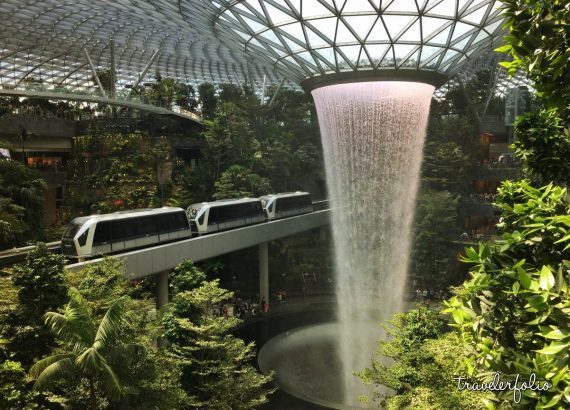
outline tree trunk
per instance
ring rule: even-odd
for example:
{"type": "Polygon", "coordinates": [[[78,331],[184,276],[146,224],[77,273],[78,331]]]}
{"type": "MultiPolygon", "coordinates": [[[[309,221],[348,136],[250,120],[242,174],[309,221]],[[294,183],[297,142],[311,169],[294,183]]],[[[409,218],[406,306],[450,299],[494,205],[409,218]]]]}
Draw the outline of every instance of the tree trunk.
{"type": "Polygon", "coordinates": [[[90,409],[93,410],[97,410],[97,403],[95,394],[95,390],[94,379],[91,377],[89,381],[90,402],[90,409]]]}

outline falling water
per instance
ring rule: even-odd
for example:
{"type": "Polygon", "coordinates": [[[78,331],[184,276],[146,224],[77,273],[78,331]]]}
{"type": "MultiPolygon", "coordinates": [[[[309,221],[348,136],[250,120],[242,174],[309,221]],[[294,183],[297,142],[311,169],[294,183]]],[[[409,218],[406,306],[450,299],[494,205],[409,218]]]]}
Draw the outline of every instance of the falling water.
{"type": "Polygon", "coordinates": [[[360,381],[352,373],[369,366],[379,337],[378,323],[386,321],[393,313],[402,309],[409,258],[411,231],[424,141],[433,86],[420,83],[394,82],[365,82],[333,85],[315,89],[312,93],[316,104],[324,150],[329,196],[333,205],[332,224],[336,263],[338,318],[340,324],[339,347],[344,379],[345,403],[356,405],[356,396],[365,392],[360,381]]]}

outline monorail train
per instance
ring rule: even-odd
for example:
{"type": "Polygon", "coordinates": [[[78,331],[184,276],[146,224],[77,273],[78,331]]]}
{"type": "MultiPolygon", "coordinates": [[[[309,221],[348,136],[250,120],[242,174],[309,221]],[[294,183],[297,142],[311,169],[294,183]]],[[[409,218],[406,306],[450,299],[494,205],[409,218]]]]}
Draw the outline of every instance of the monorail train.
{"type": "Polygon", "coordinates": [[[63,235],[62,242],[63,253],[67,258],[82,259],[96,257],[103,255],[130,250],[191,237],[192,233],[185,212],[182,208],[166,207],[158,209],[145,209],[129,211],[122,211],[108,214],[94,215],[76,218],[71,221],[63,235]]]}
{"type": "Polygon", "coordinates": [[[310,194],[306,192],[293,192],[273,194],[260,197],[266,215],[266,219],[270,221],[273,220],[312,212],[313,210],[312,202],[310,194]]]}
{"type": "Polygon", "coordinates": [[[135,249],[188,238],[195,234],[202,235],[246,226],[273,220],[313,212],[310,194],[305,192],[268,194],[260,198],[247,198],[222,200],[192,204],[185,211],[181,208],[173,208],[145,209],[79,217],[72,220],[62,238],[63,253],[66,257],[81,260],[135,249]]]}
{"type": "Polygon", "coordinates": [[[265,214],[260,199],[256,198],[243,198],[241,199],[229,199],[193,204],[188,207],[186,213],[189,220],[192,231],[201,235],[255,224],[265,222],[265,214]]]}

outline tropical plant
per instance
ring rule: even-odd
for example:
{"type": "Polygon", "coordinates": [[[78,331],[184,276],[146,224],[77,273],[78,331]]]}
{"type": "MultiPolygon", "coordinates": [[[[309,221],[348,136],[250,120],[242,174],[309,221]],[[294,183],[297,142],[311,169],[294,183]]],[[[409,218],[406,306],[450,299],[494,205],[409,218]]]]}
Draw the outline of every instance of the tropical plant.
{"type": "Polygon", "coordinates": [[[124,331],[124,326],[129,324],[129,297],[121,297],[110,306],[98,326],[94,322],[90,311],[83,298],[77,290],[70,289],[70,302],[66,306],[63,314],[49,311],[45,316],[46,325],[62,343],[62,350],[35,363],[29,371],[29,376],[35,380],[34,387],[39,390],[46,390],[55,386],[58,381],[66,381],[75,385],[82,379],[87,380],[89,395],[88,407],[93,410],[98,409],[97,396],[100,393],[111,400],[120,398],[123,394],[123,387],[116,370],[132,361],[144,351],[144,347],[136,343],[131,343],[124,331]]]}
{"type": "MultiPolygon", "coordinates": [[[[466,367],[462,365],[463,355],[462,344],[457,336],[446,332],[446,322],[435,312],[423,307],[404,313],[398,313],[385,325],[389,341],[381,341],[371,367],[357,373],[364,383],[375,386],[374,401],[390,410],[409,408],[424,410],[455,409],[485,409],[484,399],[489,396],[474,392],[457,390],[454,378],[459,374],[466,374],[466,367]],[[385,393],[385,387],[395,390],[395,395],[390,397],[385,393]]],[[[364,402],[369,401],[370,397],[360,397],[364,402]]]]}
{"type": "Polygon", "coordinates": [[[231,298],[233,293],[219,287],[219,281],[203,282],[201,286],[189,291],[185,291],[175,296],[172,304],[179,307],[164,315],[170,331],[166,333],[169,344],[167,348],[176,360],[182,362],[182,385],[188,395],[187,408],[234,409],[255,409],[267,401],[267,396],[275,390],[264,387],[272,377],[259,374],[249,362],[255,357],[254,344],[246,344],[240,339],[228,333],[241,322],[234,317],[228,318],[214,314],[214,307],[231,298]],[[181,307],[186,307],[191,314],[185,315],[181,307]]]}
{"type": "Polygon", "coordinates": [[[215,184],[216,191],[213,196],[216,199],[238,198],[245,197],[256,197],[268,193],[271,188],[268,179],[262,177],[239,165],[233,165],[228,168],[221,176],[219,180],[215,184]]]}
{"type": "MultiPolygon", "coordinates": [[[[445,303],[445,312],[451,315],[463,339],[468,342],[467,352],[470,358],[470,372],[480,371],[483,377],[491,372],[499,372],[514,379],[518,374],[521,380],[528,380],[534,374],[538,381],[549,383],[551,387],[546,391],[524,390],[520,406],[563,409],[570,405],[570,327],[570,262],[570,205],[566,189],[550,185],[538,189],[531,187],[527,181],[505,183],[499,190],[497,201],[502,210],[502,218],[498,226],[504,232],[501,240],[494,244],[480,244],[478,249],[467,248],[463,261],[474,265],[471,270],[472,278],[456,290],[456,295],[445,303]]],[[[501,403],[512,403],[512,392],[497,393],[501,403]]]]}

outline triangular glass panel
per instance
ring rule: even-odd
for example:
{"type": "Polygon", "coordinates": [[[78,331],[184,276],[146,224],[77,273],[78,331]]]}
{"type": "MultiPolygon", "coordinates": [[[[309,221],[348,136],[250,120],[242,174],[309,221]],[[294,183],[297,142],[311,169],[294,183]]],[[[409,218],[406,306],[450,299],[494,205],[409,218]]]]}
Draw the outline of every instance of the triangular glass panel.
{"type": "Polygon", "coordinates": [[[426,39],[434,33],[439,30],[447,24],[449,24],[449,20],[440,18],[428,17],[422,16],[421,18],[422,30],[423,38],[426,39]]]}
{"type": "Polygon", "coordinates": [[[378,18],[376,23],[373,28],[370,32],[367,38],[367,43],[370,42],[374,42],[389,41],[389,37],[383,23],[382,19],[378,18]]]}
{"type": "Polygon", "coordinates": [[[321,3],[328,6],[328,8],[332,10],[336,10],[336,8],[334,0],[321,0],[321,3]]]}
{"type": "Polygon", "coordinates": [[[436,15],[450,17],[455,17],[456,7],[455,0],[443,0],[433,7],[429,6],[427,8],[427,15],[436,15]]]}
{"type": "Polygon", "coordinates": [[[274,25],[278,26],[286,22],[294,20],[296,18],[279,9],[266,2],[265,6],[270,19],[273,24],[274,25]]]}
{"type": "Polygon", "coordinates": [[[285,46],[293,52],[297,52],[303,49],[305,47],[295,42],[288,38],[284,35],[281,36],[283,42],[285,46]]]}
{"type": "Polygon", "coordinates": [[[248,2],[248,6],[255,11],[258,18],[264,18],[265,16],[265,14],[261,6],[257,0],[253,0],[248,2]]]}
{"type": "Polygon", "coordinates": [[[485,7],[478,8],[480,9],[474,11],[469,14],[462,17],[462,20],[476,25],[480,25],[481,22],[486,13],[488,6],[485,6],[485,7]]]}
{"type": "Polygon", "coordinates": [[[335,43],[338,44],[355,43],[359,43],[359,42],[341,20],[338,20],[337,35],[336,33],[335,43]]]}
{"type": "Polygon", "coordinates": [[[418,46],[412,45],[396,44],[392,47],[394,48],[395,57],[398,62],[400,62],[413,50],[418,46]]]}
{"type": "Polygon", "coordinates": [[[441,44],[445,45],[447,44],[450,31],[451,27],[447,27],[447,28],[433,38],[427,41],[427,43],[432,44],[441,44]]]}
{"type": "Polygon", "coordinates": [[[388,29],[390,36],[393,41],[399,35],[401,31],[405,29],[405,27],[415,19],[415,17],[411,16],[382,15],[382,17],[388,29]]]}
{"type": "Polygon", "coordinates": [[[470,6],[470,4],[474,1],[472,0],[458,0],[458,8],[457,6],[458,13],[462,13],[466,7],[466,6],[470,6]]]}
{"type": "Polygon", "coordinates": [[[355,65],[357,65],[358,64],[359,56],[361,50],[361,46],[360,46],[354,45],[356,46],[342,46],[337,48],[347,57],[349,61],[355,65]]]}
{"type": "Polygon", "coordinates": [[[444,51],[445,49],[440,47],[430,46],[423,46],[421,50],[421,53],[420,64],[424,64],[439,53],[444,51]]]}
{"type": "Polygon", "coordinates": [[[488,39],[489,37],[487,33],[485,31],[481,30],[477,35],[477,36],[473,42],[472,45],[476,45],[477,44],[481,41],[488,39]]]}
{"type": "Polygon", "coordinates": [[[282,30],[291,36],[299,40],[300,41],[305,42],[304,34],[302,28],[301,23],[297,22],[285,25],[279,27],[280,30],[282,30]]]}
{"type": "Polygon", "coordinates": [[[347,0],[341,13],[350,13],[354,12],[365,13],[376,13],[376,11],[373,7],[368,0],[347,0]]]}
{"type": "Polygon", "coordinates": [[[369,59],[367,53],[366,53],[364,48],[363,48],[360,54],[360,57],[358,63],[358,68],[367,68],[374,67],[374,65],[369,59]]]}
{"type": "Polygon", "coordinates": [[[393,47],[390,47],[388,51],[380,62],[378,66],[379,67],[395,67],[394,57],[393,52],[393,47]]]}
{"type": "Polygon", "coordinates": [[[415,0],[394,0],[382,11],[397,12],[413,12],[417,13],[418,11],[415,0]]]}
{"type": "Polygon", "coordinates": [[[248,45],[254,45],[262,49],[264,49],[265,48],[263,44],[262,44],[254,37],[252,37],[249,42],[248,45]]]}
{"type": "Polygon", "coordinates": [[[305,63],[311,66],[312,66],[313,69],[317,69],[318,66],[310,52],[306,51],[296,55],[297,57],[302,59],[305,63]]]}
{"type": "Polygon", "coordinates": [[[337,60],[337,66],[340,71],[349,71],[353,70],[353,66],[348,58],[348,61],[347,58],[349,57],[346,58],[342,55],[338,49],[335,49],[335,53],[337,60]]]}
{"type": "Polygon", "coordinates": [[[328,48],[318,49],[319,50],[314,50],[321,58],[331,66],[336,68],[336,63],[333,48],[329,47],[328,48]]]}
{"type": "Polygon", "coordinates": [[[260,36],[265,40],[269,40],[269,41],[279,45],[280,44],[280,40],[272,29],[269,29],[259,34],[258,37],[260,36]]]}
{"type": "Polygon", "coordinates": [[[473,36],[467,36],[467,37],[455,44],[452,43],[451,46],[455,49],[459,50],[463,50],[469,41],[472,37],[473,36]]]}
{"type": "Polygon", "coordinates": [[[333,16],[334,14],[317,0],[303,0],[302,5],[302,18],[307,19],[317,17],[324,17],[333,16]]]}
{"type": "Polygon", "coordinates": [[[286,61],[290,63],[299,68],[302,68],[300,64],[291,56],[286,56],[288,57],[285,57],[284,61],[286,61]]]}
{"type": "Polygon", "coordinates": [[[272,46],[267,46],[267,48],[271,50],[277,54],[280,58],[289,53],[285,51],[280,48],[272,46]]]}
{"type": "Polygon", "coordinates": [[[398,41],[405,42],[409,41],[414,42],[421,42],[421,32],[419,18],[417,21],[410,26],[398,40],[398,41]]]}
{"type": "Polygon", "coordinates": [[[323,38],[315,33],[309,26],[305,25],[305,31],[309,45],[310,47],[314,49],[314,48],[323,47],[329,45],[323,38]]]}
{"type": "Polygon", "coordinates": [[[251,28],[253,32],[259,32],[259,31],[267,29],[268,28],[264,25],[252,19],[245,16],[241,15],[241,18],[244,20],[245,24],[251,28]]]}
{"type": "Polygon", "coordinates": [[[401,64],[400,63],[400,67],[417,67],[418,64],[419,50],[418,50],[415,52],[409,57],[401,64]]]}
{"type": "Polygon", "coordinates": [[[353,29],[362,41],[366,38],[372,27],[377,19],[377,15],[362,15],[360,16],[347,16],[343,17],[344,21],[353,29]]]}
{"type": "Polygon", "coordinates": [[[247,41],[251,38],[251,35],[249,34],[244,33],[238,30],[232,28],[232,31],[239,35],[242,38],[247,41]]]}
{"type": "Polygon", "coordinates": [[[459,21],[457,23],[456,21],[451,41],[452,42],[471,30],[475,28],[474,27],[468,24],[463,23],[459,21]]]}
{"type": "Polygon", "coordinates": [[[389,46],[386,44],[368,44],[368,42],[365,46],[365,50],[366,50],[371,61],[373,66],[377,66],[378,64],[384,56],[389,46]]]}
{"type": "MultiPolygon", "coordinates": [[[[289,1],[292,5],[294,9],[293,12],[298,15],[301,15],[301,0],[289,0],[289,1]]],[[[287,8],[289,8],[288,6],[287,8]]]]}
{"type": "Polygon", "coordinates": [[[331,43],[334,43],[337,22],[338,18],[334,17],[330,18],[317,19],[307,22],[315,28],[318,32],[323,34],[325,38],[329,39],[331,43]]]}
{"type": "Polygon", "coordinates": [[[449,60],[457,56],[458,54],[458,52],[450,49],[446,53],[440,64],[440,66],[442,66],[446,64],[449,60]]]}
{"type": "Polygon", "coordinates": [[[493,35],[495,31],[497,28],[502,26],[503,22],[504,21],[500,20],[485,26],[484,28],[489,34],[493,35]]]}

